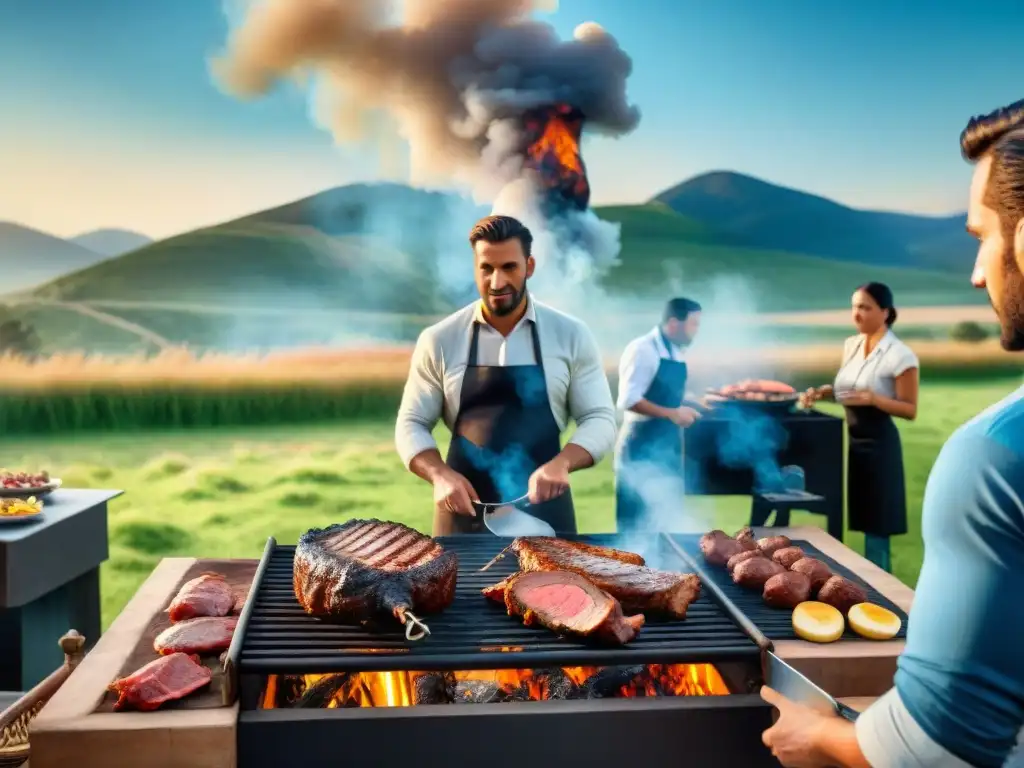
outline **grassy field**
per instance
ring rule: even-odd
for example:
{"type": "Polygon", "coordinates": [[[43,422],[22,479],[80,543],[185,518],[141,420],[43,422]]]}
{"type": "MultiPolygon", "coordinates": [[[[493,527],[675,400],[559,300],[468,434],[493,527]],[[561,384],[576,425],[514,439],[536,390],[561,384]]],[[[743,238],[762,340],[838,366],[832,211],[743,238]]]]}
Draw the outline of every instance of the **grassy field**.
{"type": "MultiPolygon", "coordinates": [[[[111,557],[102,570],[104,622],[109,623],[162,556],[174,555],[221,557],[258,557],[269,535],[291,543],[308,527],[342,521],[353,516],[378,516],[429,530],[431,515],[430,489],[402,469],[392,446],[392,422],[381,420],[368,423],[325,423],[317,425],[7,438],[0,442],[0,467],[47,467],[72,486],[120,488],[128,492],[111,507],[111,557]]],[[[1017,380],[924,384],[919,421],[902,426],[911,516],[911,533],[894,540],[894,566],[897,576],[913,586],[921,564],[920,508],[925,479],[940,445],[955,427],[1017,386],[1017,380]]],[[[609,461],[575,476],[573,486],[581,528],[588,533],[611,530],[614,524],[613,477],[609,461]]],[[[748,498],[692,498],[688,511],[693,527],[739,528],[749,512],[748,498]]],[[[796,513],[794,523],[822,525],[816,516],[796,513]]],[[[860,551],[863,538],[851,533],[847,541],[860,551]]]]}

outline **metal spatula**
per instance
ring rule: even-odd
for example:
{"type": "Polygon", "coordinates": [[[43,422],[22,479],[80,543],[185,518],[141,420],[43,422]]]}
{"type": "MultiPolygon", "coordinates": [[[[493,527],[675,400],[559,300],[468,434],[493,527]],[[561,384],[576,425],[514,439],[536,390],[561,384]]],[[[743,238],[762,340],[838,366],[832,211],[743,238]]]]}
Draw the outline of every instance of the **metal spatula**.
{"type": "Polygon", "coordinates": [[[495,535],[501,537],[538,536],[556,536],[555,531],[549,524],[525,511],[530,505],[527,494],[509,502],[491,503],[473,502],[474,508],[482,518],[485,526],[495,535]]]}

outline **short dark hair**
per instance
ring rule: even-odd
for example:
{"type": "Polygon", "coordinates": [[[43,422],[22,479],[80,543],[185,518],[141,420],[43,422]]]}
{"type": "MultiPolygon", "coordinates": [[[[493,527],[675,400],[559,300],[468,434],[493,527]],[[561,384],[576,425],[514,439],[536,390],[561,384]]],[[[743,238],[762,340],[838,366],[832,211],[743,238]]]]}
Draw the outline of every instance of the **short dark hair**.
{"type": "Polygon", "coordinates": [[[663,315],[663,322],[667,322],[671,319],[676,319],[680,321],[685,321],[692,312],[701,312],[701,306],[697,301],[687,298],[681,297],[677,297],[669,300],[666,304],[663,315]]]}
{"type": "Polygon", "coordinates": [[[887,311],[886,326],[891,327],[896,321],[898,312],[894,306],[894,299],[892,291],[886,284],[878,282],[869,282],[858,287],[857,290],[862,291],[869,295],[881,309],[887,311]]]}
{"type": "Polygon", "coordinates": [[[489,215],[479,220],[470,231],[469,238],[470,245],[474,247],[477,242],[499,243],[512,239],[518,239],[527,258],[531,256],[533,237],[531,232],[524,224],[514,217],[503,215],[489,215]]]}
{"type": "Polygon", "coordinates": [[[992,154],[992,165],[984,197],[985,203],[997,213],[1004,228],[1013,228],[1024,215],[1024,99],[985,115],[973,117],[961,133],[960,142],[962,156],[969,162],[976,163],[987,155],[992,154]]]}

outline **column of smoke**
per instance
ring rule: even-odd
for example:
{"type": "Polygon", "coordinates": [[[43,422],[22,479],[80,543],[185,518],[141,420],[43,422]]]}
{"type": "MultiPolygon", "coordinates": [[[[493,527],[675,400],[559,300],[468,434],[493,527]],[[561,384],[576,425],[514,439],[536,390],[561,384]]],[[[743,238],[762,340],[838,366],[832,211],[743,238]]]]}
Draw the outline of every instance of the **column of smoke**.
{"type": "MultiPolygon", "coordinates": [[[[456,183],[471,190],[478,201],[493,201],[493,211],[520,217],[534,232],[538,268],[530,288],[539,298],[590,323],[613,316],[624,318],[612,329],[602,322],[598,334],[605,354],[618,354],[628,337],[649,329],[660,312],[661,301],[610,298],[599,286],[599,278],[617,261],[620,248],[618,225],[602,221],[590,210],[568,212],[554,220],[542,214],[541,201],[523,163],[522,118],[530,109],[566,103],[584,112],[587,132],[621,137],[639,125],[640,111],[627,101],[626,84],[633,64],[613,36],[594,23],[580,24],[571,40],[561,40],[550,25],[529,18],[533,11],[553,10],[553,3],[540,0],[406,0],[400,5],[382,0],[229,0],[228,13],[231,29],[225,52],[212,63],[215,76],[226,89],[240,97],[259,97],[284,80],[308,84],[313,88],[316,118],[340,144],[372,145],[387,165],[407,146],[410,183],[421,187],[456,183]]],[[[451,241],[462,247],[440,250],[437,271],[452,296],[465,296],[471,273],[465,238],[471,221],[456,220],[451,241]]],[[[638,482],[657,507],[680,507],[679,494],[654,482],[638,482]]],[[[711,287],[720,303],[733,309],[736,285],[723,291],[711,287]]],[[[708,306],[707,319],[726,315],[708,306]]],[[[732,330],[727,348],[734,348],[737,328],[732,330]]],[[[707,327],[703,337],[716,335],[707,327]]]]}

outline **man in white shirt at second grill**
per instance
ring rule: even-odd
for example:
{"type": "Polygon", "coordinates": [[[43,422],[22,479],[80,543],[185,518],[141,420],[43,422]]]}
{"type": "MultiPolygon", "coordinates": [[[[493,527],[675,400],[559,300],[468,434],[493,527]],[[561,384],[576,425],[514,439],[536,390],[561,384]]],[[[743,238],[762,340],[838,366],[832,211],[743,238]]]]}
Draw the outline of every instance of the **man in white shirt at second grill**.
{"type": "Polygon", "coordinates": [[[535,269],[531,233],[520,221],[508,216],[488,216],[476,224],[468,238],[473,249],[475,280],[481,299],[423,331],[417,343],[396,424],[396,447],[408,469],[434,486],[434,535],[482,532],[472,502],[498,503],[529,494],[530,514],[545,520],[559,533],[576,533],[575,513],[569,488],[569,473],[595,465],[614,447],[616,426],[612,396],[596,342],[584,323],[533,300],[526,286],[535,269]],[[442,418],[453,434],[447,457],[442,459],[431,431],[442,418]],[[562,448],[561,435],[571,419],[577,424],[571,440],[562,448]]]}
{"type": "Polygon", "coordinates": [[[695,337],[700,327],[701,307],[696,301],[685,298],[673,298],[667,302],[661,324],[627,345],[620,362],[618,406],[624,413],[622,429],[616,449],[616,508],[617,530],[621,533],[647,526],[656,510],[648,508],[667,497],[678,494],[681,506],[683,490],[683,446],[682,429],[690,426],[699,416],[697,411],[685,405],[688,370],[683,354],[695,337]]]}

